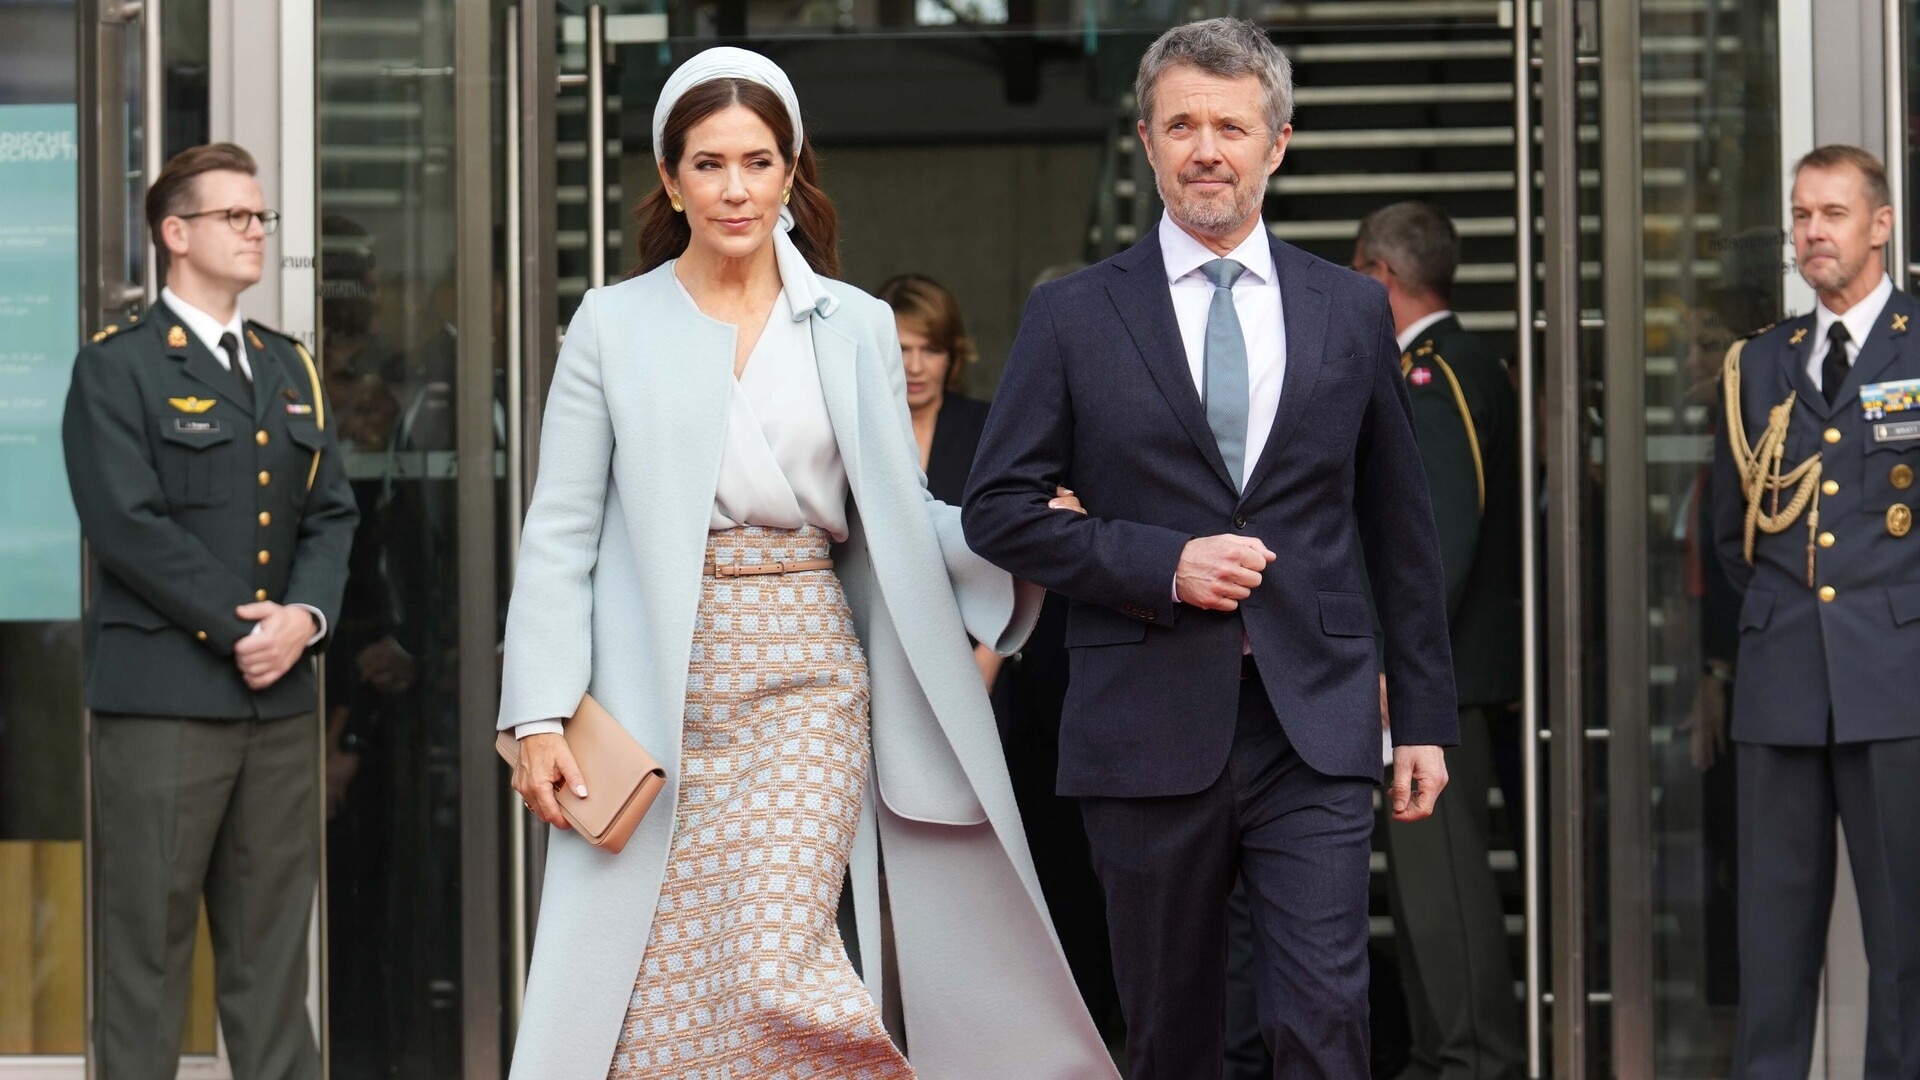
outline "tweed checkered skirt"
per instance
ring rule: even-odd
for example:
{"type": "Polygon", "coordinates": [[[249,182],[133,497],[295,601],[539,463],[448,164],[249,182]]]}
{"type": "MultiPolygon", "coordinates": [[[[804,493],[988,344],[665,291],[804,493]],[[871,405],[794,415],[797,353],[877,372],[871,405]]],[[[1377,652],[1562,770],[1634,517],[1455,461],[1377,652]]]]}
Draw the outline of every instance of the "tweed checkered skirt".
{"type": "MultiPolygon", "coordinates": [[[[703,580],[688,675],[679,799],[662,891],[609,1076],[614,1080],[901,1080],[914,1074],[884,1030],[878,1010],[851,967],[835,919],[870,761],[868,671],[839,581],[831,570],[703,580]]],[[[750,526],[710,533],[707,560],[718,565],[827,558],[829,537],[820,529],[781,530],[750,526]]]]}

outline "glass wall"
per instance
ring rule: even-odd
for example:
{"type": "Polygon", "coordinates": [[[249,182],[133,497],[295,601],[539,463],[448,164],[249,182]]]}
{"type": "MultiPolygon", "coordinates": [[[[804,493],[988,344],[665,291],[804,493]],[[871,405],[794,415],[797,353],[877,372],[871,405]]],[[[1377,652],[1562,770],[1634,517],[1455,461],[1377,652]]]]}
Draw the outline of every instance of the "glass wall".
{"type": "Polygon", "coordinates": [[[75,15],[72,0],[0,5],[0,41],[8,42],[8,62],[0,66],[0,224],[0,1055],[77,1054],[84,1050],[84,909],[83,899],[79,534],[62,473],[59,424],[80,321],[76,292],[79,276],[75,15]]]}
{"type": "MultiPolygon", "coordinates": [[[[462,889],[492,884],[463,878],[460,747],[491,721],[486,704],[462,706],[458,631],[469,605],[488,602],[462,591],[462,545],[491,541],[458,533],[459,387],[501,384],[502,329],[465,341],[458,331],[456,250],[492,238],[461,234],[456,225],[456,139],[498,139],[497,130],[459,130],[455,120],[455,6],[452,0],[325,0],[318,4],[321,329],[318,354],[362,520],[351,552],[348,591],[326,660],[325,774],[328,1044],[333,1078],[463,1076],[462,889]]],[[[504,410],[497,408],[484,442],[504,439],[504,410]]],[[[463,84],[484,94],[487,79],[463,84]]],[[[472,782],[494,784],[492,771],[472,782]]]]}
{"type": "Polygon", "coordinates": [[[1721,363],[1731,343],[1781,319],[1782,264],[1791,260],[1782,207],[1777,3],[1759,0],[1681,7],[1645,0],[1640,3],[1645,346],[1644,371],[1648,701],[1650,744],[1654,1075],[1677,1080],[1729,1076],[1739,971],[1736,947],[1735,768],[1728,737],[1739,600],[1721,569],[1711,539],[1710,440],[1723,419],[1717,388],[1721,363]]]}

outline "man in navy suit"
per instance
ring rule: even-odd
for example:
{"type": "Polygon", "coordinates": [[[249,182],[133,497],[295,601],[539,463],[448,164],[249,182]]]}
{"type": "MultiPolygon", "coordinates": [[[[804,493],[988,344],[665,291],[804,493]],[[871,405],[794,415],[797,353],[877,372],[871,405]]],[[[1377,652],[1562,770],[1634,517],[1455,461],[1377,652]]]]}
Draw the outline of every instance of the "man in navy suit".
{"type": "Polygon", "coordinates": [[[1896,225],[1887,176],[1876,158],[1855,146],[1825,146],[1800,159],[1792,190],[1793,239],[1799,271],[1819,297],[1815,311],[1782,323],[1729,352],[1713,480],[1716,542],[1727,576],[1745,595],[1739,616],[1732,733],[1737,755],[1740,1005],[1733,1076],[1745,1079],[1805,1077],[1810,1066],[1836,867],[1836,817],[1852,864],[1871,973],[1864,1075],[1872,1080],[1920,1077],[1920,716],[1904,692],[1920,647],[1920,537],[1912,535],[1920,469],[1920,303],[1893,288],[1883,253],[1896,225]]]}
{"type": "Polygon", "coordinates": [[[1067,597],[1070,682],[1061,723],[1059,793],[1079,797],[1107,901],[1133,1080],[1221,1076],[1228,892],[1243,882],[1255,925],[1261,1027],[1279,1077],[1368,1077],[1367,906],[1373,787],[1380,775],[1381,658],[1392,705],[1392,813],[1402,821],[1427,817],[1446,780],[1442,751],[1458,734],[1441,561],[1386,296],[1377,282],[1273,240],[1261,224],[1263,194],[1292,134],[1288,61],[1255,24],[1217,18],[1171,29],[1146,52],[1136,82],[1142,138],[1167,212],[1158,229],[1126,253],[1033,291],[973,468],[963,516],[970,544],[998,565],[1067,597]],[[1086,515],[1048,506],[1061,484],[1077,493],[1086,515]]]}

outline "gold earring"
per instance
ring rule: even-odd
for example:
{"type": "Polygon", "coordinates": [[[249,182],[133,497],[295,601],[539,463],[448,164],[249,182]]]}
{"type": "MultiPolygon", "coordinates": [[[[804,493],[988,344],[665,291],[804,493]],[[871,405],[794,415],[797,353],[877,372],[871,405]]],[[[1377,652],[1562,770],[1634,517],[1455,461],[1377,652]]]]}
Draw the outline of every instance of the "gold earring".
{"type": "Polygon", "coordinates": [[[671,208],[676,212],[684,212],[684,205],[681,199],[677,194],[670,192],[669,197],[671,208]]]}
{"type": "Polygon", "coordinates": [[[783,190],[782,205],[788,205],[790,202],[792,189],[790,187],[783,190]]]}

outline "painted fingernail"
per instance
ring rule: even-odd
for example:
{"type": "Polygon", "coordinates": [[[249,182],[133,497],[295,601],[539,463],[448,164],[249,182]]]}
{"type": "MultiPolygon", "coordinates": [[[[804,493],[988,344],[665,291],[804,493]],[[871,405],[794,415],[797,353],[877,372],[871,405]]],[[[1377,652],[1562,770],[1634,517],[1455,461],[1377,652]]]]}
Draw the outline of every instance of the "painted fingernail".
{"type": "Polygon", "coordinates": [[[575,794],[581,798],[585,798],[589,795],[585,784],[577,784],[573,789],[575,794]]]}

